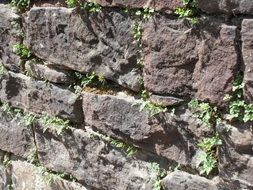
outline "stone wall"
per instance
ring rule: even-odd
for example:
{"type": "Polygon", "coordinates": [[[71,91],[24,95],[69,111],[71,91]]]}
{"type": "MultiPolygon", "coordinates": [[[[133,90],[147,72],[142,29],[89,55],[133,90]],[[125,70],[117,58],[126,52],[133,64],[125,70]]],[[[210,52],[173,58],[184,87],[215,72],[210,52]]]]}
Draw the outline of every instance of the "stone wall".
{"type": "Polygon", "coordinates": [[[64,1],[50,1],[42,0],[33,2],[26,7],[11,7],[8,1],[0,1],[0,60],[0,189],[31,190],[49,189],[78,190],[122,190],[153,189],[157,190],[216,189],[224,190],[253,189],[253,135],[252,131],[253,111],[253,87],[252,83],[253,57],[253,0],[198,0],[194,1],[168,0],[126,0],[97,0],[94,4],[81,0],[69,9],[64,1]]]}

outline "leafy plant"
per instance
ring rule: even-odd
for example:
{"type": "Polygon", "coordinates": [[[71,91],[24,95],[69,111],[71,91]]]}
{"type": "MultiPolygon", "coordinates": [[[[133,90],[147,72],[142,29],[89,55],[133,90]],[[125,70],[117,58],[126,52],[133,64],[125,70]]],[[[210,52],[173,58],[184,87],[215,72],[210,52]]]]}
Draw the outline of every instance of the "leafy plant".
{"type": "Polygon", "coordinates": [[[152,17],[155,11],[153,8],[145,7],[145,8],[137,10],[135,13],[135,15],[139,17],[140,19],[145,21],[146,20],[147,20],[152,17]]]}
{"type": "Polygon", "coordinates": [[[91,0],[90,2],[87,2],[82,5],[81,4],[81,9],[83,9],[91,13],[97,13],[102,11],[102,5],[101,7],[98,3],[97,4],[95,0],[91,0]]]}
{"type": "Polygon", "coordinates": [[[31,5],[31,0],[11,0],[11,5],[15,7],[20,10],[24,10],[28,9],[31,5]]]}
{"type": "Polygon", "coordinates": [[[208,138],[204,138],[198,145],[203,151],[198,153],[197,158],[197,167],[199,170],[201,175],[205,173],[208,175],[217,167],[217,159],[215,153],[216,148],[221,145],[222,145],[222,140],[220,139],[218,134],[216,132],[215,136],[208,138]]]}
{"type": "Polygon", "coordinates": [[[69,121],[68,120],[64,121],[63,119],[56,117],[50,117],[47,115],[42,116],[39,120],[44,126],[43,132],[44,132],[48,129],[50,128],[54,130],[56,130],[57,134],[59,135],[64,131],[70,128],[69,123],[69,121]]]}
{"type": "Polygon", "coordinates": [[[149,180],[153,185],[153,190],[160,190],[162,189],[161,184],[161,179],[165,177],[167,173],[166,170],[160,168],[159,164],[155,163],[152,163],[150,168],[151,176],[149,180]]]}
{"type": "Polygon", "coordinates": [[[23,121],[26,126],[30,126],[35,123],[35,122],[37,118],[34,114],[30,113],[25,113],[23,117],[22,118],[23,121]]]}
{"type": "Polygon", "coordinates": [[[7,114],[11,116],[13,116],[13,110],[9,103],[2,103],[1,109],[7,114]]]}
{"type": "Polygon", "coordinates": [[[195,116],[208,126],[209,126],[210,128],[211,124],[221,121],[220,120],[218,112],[217,107],[211,107],[209,103],[202,103],[197,100],[191,100],[188,104],[189,107],[195,116]]]}
{"type": "Polygon", "coordinates": [[[136,154],[138,150],[134,147],[126,143],[119,140],[110,140],[110,144],[116,147],[121,149],[122,150],[128,155],[126,156],[132,156],[136,154]]]}
{"type": "Polygon", "coordinates": [[[156,115],[160,113],[168,111],[167,110],[167,108],[159,105],[157,105],[149,101],[143,101],[143,100],[139,103],[140,105],[140,111],[147,110],[150,114],[152,116],[156,115]]]}
{"type": "Polygon", "coordinates": [[[73,8],[80,5],[80,1],[78,0],[67,0],[65,1],[66,3],[68,8],[73,8]]]}
{"type": "Polygon", "coordinates": [[[180,7],[176,8],[175,13],[175,14],[179,15],[180,18],[185,18],[191,22],[192,24],[196,24],[198,23],[198,19],[195,17],[197,13],[198,9],[197,8],[197,4],[195,0],[182,0],[184,7],[180,7]]]}
{"type": "Polygon", "coordinates": [[[7,73],[7,71],[3,64],[0,62],[0,75],[3,75],[7,73]]]}
{"type": "Polygon", "coordinates": [[[13,52],[17,54],[19,56],[24,59],[26,59],[30,58],[32,54],[31,53],[29,49],[25,46],[22,44],[15,44],[13,47],[13,52]]]}
{"type": "Polygon", "coordinates": [[[134,38],[137,42],[141,42],[142,37],[142,33],[141,24],[137,22],[136,22],[133,27],[133,34],[134,38]]]}
{"type": "Polygon", "coordinates": [[[8,168],[10,166],[11,162],[11,158],[9,157],[11,157],[10,153],[6,153],[4,156],[3,162],[3,166],[6,168],[8,168]]]}

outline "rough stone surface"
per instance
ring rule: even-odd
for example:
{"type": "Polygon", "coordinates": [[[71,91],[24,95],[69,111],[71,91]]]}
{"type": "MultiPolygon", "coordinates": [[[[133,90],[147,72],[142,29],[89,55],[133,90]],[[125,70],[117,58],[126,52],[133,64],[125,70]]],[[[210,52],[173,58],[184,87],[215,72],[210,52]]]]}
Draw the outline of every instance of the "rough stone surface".
{"type": "Polygon", "coordinates": [[[177,171],[171,173],[162,180],[162,185],[164,189],[165,190],[198,190],[202,189],[209,190],[218,190],[218,189],[213,181],[206,179],[206,178],[195,175],[190,174],[182,171],[177,171]]]}
{"type": "Polygon", "coordinates": [[[39,64],[35,61],[31,60],[33,61],[27,61],[25,65],[26,72],[33,77],[38,79],[43,80],[49,81],[54,83],[65,84],[70,84],[75,82],[76,80],[76,79],[73,74],[73,73],[62,69],[54,68],[56,67],[51,67],[45,64],[39,64]]]}
{"type": "Polygon", "coordinates": [[[147,111],[140,111],[140,109],[137,101],[130,99],[120,98],[115,96],[103,95],[99,95],[84,93],[83,96],[83,107],[85,118],[85,123],[96,128],[106,134],[123,140],[132,143],[141,148],[150,151],[159,155],[178,162],[182,164],[190,164],[196,149],[196,141],[194,131],[198,134],[197,130],[192,130],[190,129],[192,125],[197,127],[196,122],[189,123],[179,118],[178,119],[174,118],[169,114],[165,115],[162,114],[152,118],[147,111]],[[189,134],[192,139],[185,139],[189,134]]]}
{"type": "Polygon", "coordinates": [[[151,95],[150,97],[150,101],[155,104],[157,105],[166,106],[173,106],[179,104],[183,102],[183,100],[178,98],[167,96],[151,95]]]}
{"type": "Polygon", "coordinates": [[[22,31],[21,28],[21,19],[10,7],[6,5],[0,4],[0,59],[2,59],[4,65],[8,68],[14,71],[19,71],[19,62],[21,61],[19,57],[14,53],[13,52],[13,45],[14,45],[21,42],[21,38],[20,35],[22,31]]]}
{"type": "Polygon", "coordinates": [[[54,64],[62,67],[66,67],[84,73],[95,72],[99,75],[103,75],[107,79],[114,81],[125,87],[138,91],[140,88],[139,80],[140,76],[136,68],[137,62],[137,45],[134,41],[132,32],[132,28],[134,21],[124,13],[114,11],[112,12],[102,12],[97,14],[77,13],[75,9],[59,8],[45,7],[47,8],[33,8],[28,12],[28,16],[26,18],[26,44],[32,51],[35,55],[42,59],[45,59],[54,64]]]}
{"type": "Polygon", "coordinates": [[[77,183],[64,180],[59,177],[55,175],[53,175],[53,181],[49,182],[45,180],[50,178],[50,177],[46,175],[42,175],[40,171],[40,168],[38,168],[31,164],[21,161],[13,161],[11,162],[12,170],[12,174],[13,188],[16,190],[58,190],[87,190],[86,188],[77,183]]]}
{"type": "Polygon", "coordinates": [[[58,116],[64,118],[69,119],[74,122],[83,122],[83,115],[82,111],[81,102],[76,94],[73,93],[69,90],[61,88],[52,84],[48,84],[43,81],[36,81],[31,78],[21,74],[17,74],[12,72],[6,73],[8,74],[0,76],[0,100],[3,102],[9,102],[12,106],[22,108],[36,113],[40,113],[45,112],[52,116],[58,116]]]}
{"type": "Polygon", "coordinates": [[[242,23],[242,28],[241,32],[242,38],[242,53],[245,66],[244,79],[245,86],[244,87],[244,96],[247,101],[251,103],[253,102],[253,90],[252,86],[253,78],[253,59],[252,55],[253,49],[252,45],[253,41],[253,19],[244,19],[242,23]]]}
{"type": "Polygon", "coordinates": [[[147,89],[157,95],[173,96],[186,99],[193,97],[216,104],[220,106],[224,106],[223,96],[231,91],[232,84],[238,65],[237,60],[238,58],[236,48],[236,27],[223,24],[219,21],[212,18],[198,28],[189,28],[183,20],[170,20],[162,16],[158,16],[154,19],[150,20],[144,27],[143,37],[145,49],[144,83],[147,89]]]}
{"type": "Polygon", "coordinates": [[[134,0],[136,1],[128,0],[110,0],[112,1],[104,0],[97,0],[96,2],[102,5],[103,6],[111,6],[127,8],[144,8],[146,7],[153,8],[157,11],[163,11],[169,13],[173,13],[177,7],[183,7],[183,5],[182,1],[178,0],[169,0],[171,1],[165,0],[134,0]]]}
{"type": "Polygon", "coordinates": [[[197,0],[198,7],[203,11],[209,13],[222,13],[231,15],[238,14],[253,14],[253,2],[250,0],[214,0],[210,1],[202,0],[197,0]]]}
{"type": "Polygon", "coordinates": [[[41,126],[36,127],[36,132],[35,136],[38,149],[39,161],[45,166],[55,171],[71,173],[80,183],[85,184],[95,189],[110,189],[114,190],[121,189],[129,189],[133,190],[138,189],[149,189],[146,181],[149,177],[150,174],[148,169],[151,165],[149,163],[128,157],[118,150],[114,149],[108,144],[100,140],[92,139],[87,133],[82,130],[76,129],[64,133],[64,135],[57,135],[50,132],[42,133],[41,126]]]}
{"type": "Polygon", "coordinates": [[[4,159],[5,152],[4,152],[0,150],[0,189],[6,190],[5,189],[7,188],[9,181],[9,176],[7,170],[2,163],[4,159]]]}
{"type": "Polygon", "coordinates": [[[14,118],[12,117],[14,116],[8,115],[0,109],[0,132],[1,136],[0,141],[0,150],[7,151],[5,152],[10,152],[18,156],[20,156],[26,158],[30,156],[30,155],[34,153],[35,146],[32,132],[31,128],[27,127],[21,120],[22,119],[14,118]]]}

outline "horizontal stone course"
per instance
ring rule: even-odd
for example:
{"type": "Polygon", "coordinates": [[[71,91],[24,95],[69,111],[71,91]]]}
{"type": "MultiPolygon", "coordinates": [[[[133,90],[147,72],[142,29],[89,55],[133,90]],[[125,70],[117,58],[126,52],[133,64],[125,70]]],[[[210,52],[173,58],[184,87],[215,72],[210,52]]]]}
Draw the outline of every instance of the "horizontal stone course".
{"type": "Polygon", "coordinates": [[[14,107],[25,109],[29,111],[41,114],[41,113],[46,112],[48,115],[61,117],[72,121],[77,123],[79,122],[83,122],[83,116],[81,104],[81,101],[76,94],[67,89],[58,87],[58,86],[41,81],[37,81],[31,78],[19,73],[8,72],[4,75],[0,76],[0,101],[10,103],[14,107]]]}

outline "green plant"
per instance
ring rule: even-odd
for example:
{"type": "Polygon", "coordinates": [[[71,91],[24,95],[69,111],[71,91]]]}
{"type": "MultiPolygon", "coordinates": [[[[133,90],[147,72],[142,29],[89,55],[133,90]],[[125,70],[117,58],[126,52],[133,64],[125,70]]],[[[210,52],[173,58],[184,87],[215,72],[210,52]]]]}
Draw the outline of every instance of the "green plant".
{"type": "Polygon", "coordinates": [[[216,133],[213,137],[207,138],[205,138],[197,145],[203,150],[197,154],[197,163],[196,165],[200,172],[200,174],[204,174],[204,173],[208,175],[217,167],[217,159],[215,153],[217,147],[221,145],[222,145],[222,140],[220,139],[218,134],[216,133]]]}
{"type": "Polygon", "coordinates": [[[25,113],[22,118],[23,121],[26,126],[30,126],[35,123],[37,118],[36,117],[34,114],[30,113],[25,113]]]}
{"type": "Polygon", "coordinates": [[[150,171],[151,175],[149,180],[153,185],[153,190],[160,190],[162,189],[161,184],[161,179],[165,177],[167,173],[166,170],[160,168],[160,165],[156,163],[151,163],[150,171]]]}
{"type": "Polygon", "coordinates": [[[199,22],[197,18],[194,16],[196,16],[198,11],[197,6],[197,4],[195,0],[182,0],[184,7],[180,7],[176,8],[175,13],[175,14],[179,15],[180,18],[185,18],[191,22],[193,24],[197,24],[199,22]]]}
{"type": "Polygon", "coordinates": [[[0,75],[3,75],[7,73],[7,71],[3,64],[0,62],[0,75]]]}
{"type": "Polygon", "coordinates": [[[135,13],[135,15],[139,17],[140,19],[145,21],[146,20],[147,20],[152,17],[155,11],[153,8],[145,7],[145,8],[137,10],[135,13]]]}
{"type": "Polygon", "coordinates": [[[81,4],[81,9],[83,9],[91,13],[97,13],[102,11],[102,5],[101,7],[98,3],[97,4],[95,0],[91,0],[90,2],[87,2],[82,5],[81,4]]]}
{"type": "Polygon", "coordinates": [[[217,107],[211,107],[209,103],[202,103],[197,100],[191,100],[188,104],[189,107],[195,116],[208,126],[210,127],[213,124],[217,124],[215,123],[220,122],[220,120],[217,107]]]}
{"type": "Polygon", "coordinates": [[[31,5],[31,0],[11,0],[11,5],[15,7],[20,10],[24,10],[28,9],[31,5]]]}
{"type": "Polygon", "coordinates": [[[5,113],[11,116],[13,116],[14,112],[13,114],[13,110],[9,103],[2,103],[1,108],[5,113]]]}
{"type": "Polygon", "coordinates": [[[3,162],[3,166],[6,168],[8,168],[10,166],[11,162],[11,157],[10,153],[6,153],[4,156],[3,162]]]}
{"type": "Polygon", "coordinates": [[[17,54],[19,56],[24,59],[26,59],[30,58],[32,54],[31,53],[29,49],[25,46],[24,45],[19,43],[20,44],[15,44],[13,47],[13,52],[17,54]]]}
{"type": "Polygon", "coordinates": [[[50,117],[47,115],[42,116],[39,120],[40,121],[40,123],[41,121],[44,127],[43,131],[44,133],[47,129],[51,128],[50,129],[56,130],[57,134],[59,135],[66,130],[70,128],[69,123],[69,121],[68,120],[64,121],[63,119],[56,117],[50,117]]]}
{"type": "Polygon", "coordinates": [[[147,100],[146,101],[142,100],[138,103],[136,103],[140,105],[140,111],[146,110],[151,114],[149,115],[154,116],[160,113],[168,111],[167,110],[167,108],[159,105],[157,105],[147,100]]]}
{"type": "Polygon", "coordinates": [[[80,4],[79,0],[66,0],[65,3],[66,3],[68,8],[73,8],[80,5],[80,4]]]}
{"type": "Polygon", "coordinates": [[[110,143],[111,145],[121,149],[122,150],[128,155],[126,156],[132,156],[136,154],[138,150],[133,146],[119,140],[112,140],[114,139],[110,140],[110,143]]]}
{"type": "MultiPolygon", "coordinates": [[[[136,41],[136,42],[140,43],[142,39],[142,34],[141,23],[136,22],[133,27],[133,34],[134,38],[136,41]]],[[[141,47],[143,46],[138,46],[141,47]]]]}

